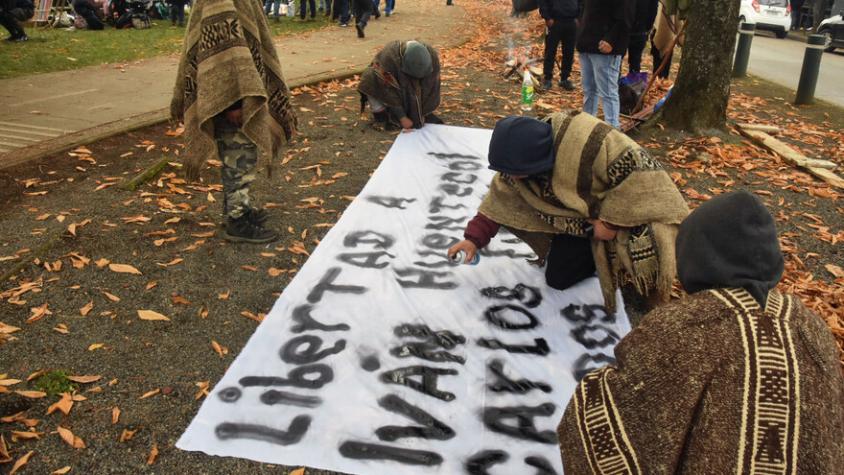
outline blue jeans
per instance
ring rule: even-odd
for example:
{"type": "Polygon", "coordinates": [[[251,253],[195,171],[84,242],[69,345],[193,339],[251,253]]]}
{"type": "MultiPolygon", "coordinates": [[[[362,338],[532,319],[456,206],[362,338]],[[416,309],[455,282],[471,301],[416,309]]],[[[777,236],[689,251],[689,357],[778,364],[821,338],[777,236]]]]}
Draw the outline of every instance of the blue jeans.
{"type": "Polygon", "coordinates": [[[579,53],[584,101],[583,111],[597,117],[599,102],[599,97],[603,106],[604,120],[616,129],[620,127],[619,117],[620,111],[620,104],[618,92],[618,82],[622,57],[621,55],[611,55],[584,53],[579,53]]]}
{"type": "Polygon", "coordinates": [[[395,0],[385,0],[385,13],[389,13],[393,11],[395,8],[395,0]]]}
{"type": "Polygon", "coordinates": [[[264,5],[265,13],[268,17],[272,9],[273,14],[276,18],[279,17],[279,12],[281,0],[266,0],[264,5]]]}

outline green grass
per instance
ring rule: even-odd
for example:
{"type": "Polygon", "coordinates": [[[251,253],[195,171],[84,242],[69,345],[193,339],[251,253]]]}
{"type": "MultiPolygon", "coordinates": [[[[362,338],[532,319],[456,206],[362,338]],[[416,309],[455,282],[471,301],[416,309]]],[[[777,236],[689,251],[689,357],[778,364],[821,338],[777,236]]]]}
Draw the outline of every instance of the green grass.
{"type": "MultiPolygon", "coordinates": [[[[56,29],[33,27],[26,28],[30,41],[22,43],[8,43],[0,41],[0,79],[10,78],[39,73],[76,69],[93,65],[126,62],[180,52],[185,29],[171,26],[168,20],[153,20],[153,28],[138,30],[132,29],[116,30],[110,27],[100,31],[56,29]]],[[[271,18],[268,23],[274,35],[279,36],[300,33],[320,28],[329,24],[322,15],[318,15],[316,21],[301,21],[284,18],[277,22],[271,18]]]]}
{"type": "Polygon", "coordinates": [[[75,391],[76,385],[68,379],[68,375],[64,371],[58,370],[53,370],[39,377],[34,384],[37,389],[46,393],[52,397],[62,393],[75,391]]]}

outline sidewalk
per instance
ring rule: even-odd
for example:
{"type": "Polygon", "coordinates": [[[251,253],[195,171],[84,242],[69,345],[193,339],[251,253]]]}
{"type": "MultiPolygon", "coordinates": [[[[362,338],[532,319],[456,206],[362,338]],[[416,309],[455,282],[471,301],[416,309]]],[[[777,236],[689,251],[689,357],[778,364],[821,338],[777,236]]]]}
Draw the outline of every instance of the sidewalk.
{"type": "MultiPolygon", "coordinates": [[[[152,59],[126,65],[102,65],[77,70],[43,74],[0,81],[0,169],[84,143],[167,119],[179,57],[173,56],[152,59]]],[[[465,11],[459,6],[447,7],[444,0],[414,0],[398,2],[394,15],[371,20],[366,30],[366,39],[357,39],[354,27],[342,28],[337,25],[304,35],[284,37],[276,43],[287,83],[291,87],[355,73],[368,65],[374,55],[386,42],[396,39],[421,39],[438,48],[453,45],[462,41],[468,33],[459,31],[459,26],[464,23],[465,11]]]]}

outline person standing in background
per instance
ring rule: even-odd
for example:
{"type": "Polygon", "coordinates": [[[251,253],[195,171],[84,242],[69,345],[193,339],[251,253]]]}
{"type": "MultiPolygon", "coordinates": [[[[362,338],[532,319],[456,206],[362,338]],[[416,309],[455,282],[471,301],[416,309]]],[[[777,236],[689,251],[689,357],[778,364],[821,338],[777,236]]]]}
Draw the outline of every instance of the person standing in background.
{"type": "Polygon", "coordinates": [[[374,8],[374,5],[371,0],[352,0],[352,4],[356,30],[358,38],[365,38],[365,33],[364,31],[374,8]]]}
{"type": "Polygon", "coordinates": [[[299,12],[300,20],[305,20],[306,16],[307,8],[305,8],[309,6],[311,12],[310,17],[311,20],[315,19],[316,13],[316,0],[300,0],[300,10],[299,12]]]}
{"type": "Polygon", "coordinates": [[[271,10],[277,22],[279,19],[279,13],[281,2],[283,0],[265,0],[264,7],[265,14],[269,17],[271,13],[271,10]]]}
{"type": "Polygon", "coordinates": [[[597,117],[599,98],[603,108],[604,120],[615,128],[620,128],[620,104],[618,90],[618,82],[622,57],[628,48],[635,9],[635,0],[584,0],[583,11],[580,21],[581,30],[577,44],[577,49],[580,54],[580,61],[584,99],[583,111],[597,117]]]}
{"type": "MultiPolygon", "coordinates": [[[[170,19],[173,26],[184,27],[184,11],[186,3],[186,0],[167,0],[169,7],[170,19]]],[[[278,7],[276,5],[276,16],[278,12],[278,7]]]]}
{"type": "MultiPolygon", "coordinates": [[[[634,20],[627,53],[628,57],[628,78],[633,79],[633,75],[639,75],[641,72],[641,59],[651,31],[653,29],[659,4],[659,0],[636,0],[634,20]]],[[[644,78],[647,79],[646,73],[644,78]]]]}
{"type": "Polygon", "coordinates": [[[574,90],[574,86],[569,79],[573,64],[575,45],[577,37],[577,27],[576,20],[580,13],[577,0],[539,0],[539,11],[546,24],[546,29],[543,72],[544,80],[543,86],[546,91],[552,89],[553,72],[557,51],[561,43],[563,52],[559,86],[568,91],[574,90]]]}
{"type": "MultiPolygon", "coordinates": [[[[660,0],[657,10],[657,15],[655,27],[651,35],[651,54],[653,58],[653,67],[654,74],[664,59],[667,64],[657,76],[666,80],[669,76],[675,43],[675,39],[679,30],[680,22],[676,15],[668,16],[664,11],[662,2],[660,0]]],[[[681,36],[676,43],[676,45],[682,45],[683,36],[681,36]]]]}
{"type": "Polygon", "coordinates": [[[800,25],[800,20],[801,10],[806,0],[789,0],[791,9],[791,30],[798,30],[803,25],[800,25]]]}

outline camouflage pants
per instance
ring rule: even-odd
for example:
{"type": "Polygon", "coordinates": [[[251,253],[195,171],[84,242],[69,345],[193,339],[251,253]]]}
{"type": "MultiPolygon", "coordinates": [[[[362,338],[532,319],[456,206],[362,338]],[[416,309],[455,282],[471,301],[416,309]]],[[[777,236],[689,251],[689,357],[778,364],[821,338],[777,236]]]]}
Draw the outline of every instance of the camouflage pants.
{"type": "Polygon", "coordinates": [[[250,186],[255,180],[256,176],[255,172],[258,156],[256,145],[238,129],[218,127],[215,135],[220,159],[222,163],[221,175],[224,197],[223,211],[224,217],[234,219],[240,218],[251,207],[249,191],[250,186]]]}

